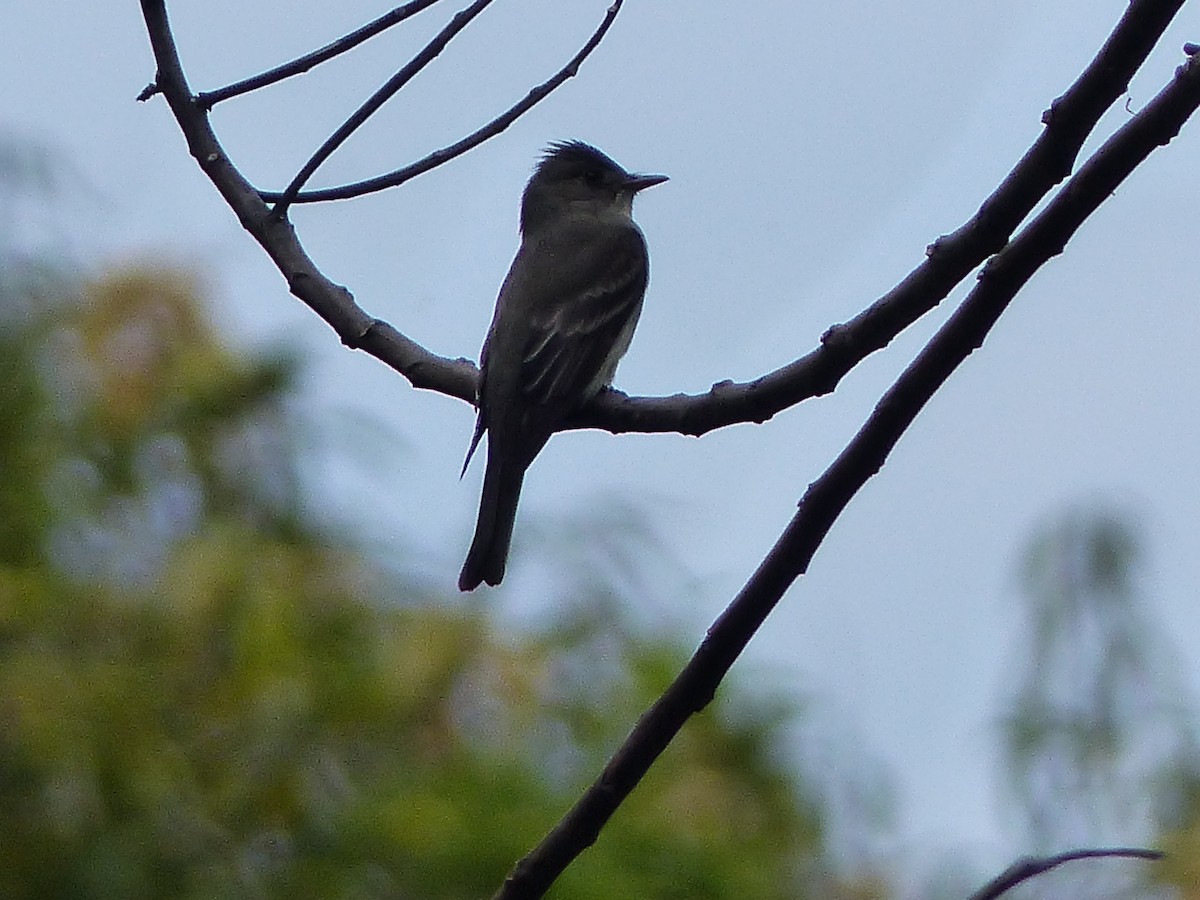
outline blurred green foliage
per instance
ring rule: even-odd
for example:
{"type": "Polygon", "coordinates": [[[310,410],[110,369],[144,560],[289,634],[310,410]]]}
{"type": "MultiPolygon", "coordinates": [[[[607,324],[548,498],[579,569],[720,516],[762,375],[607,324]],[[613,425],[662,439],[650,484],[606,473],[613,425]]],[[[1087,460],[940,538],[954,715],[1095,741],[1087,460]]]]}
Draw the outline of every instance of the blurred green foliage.
{"type": "MultiPolygon", "coordinates": [[[[501,638],[478,611],[381,572],[305,516],[298,473],[300,433],[289,392],[298,364],[284,355],[254,360],[230,352],[208,326],[195,284],[178,272],[128,269],[34,297],[15,279],[2,279],[0,357],[0,896],[7,898],[472,898],[490,895],[510,868],[551,826],[685,659],[680,647],[637,636],[617,602],[575,607],[542,632],[501,638]]],[[[820,882],[823,897],[840,893],[823,864],[827,810],[791,776],[775,739],[795,710],[732,687],[689,727],[552,895],[566,897],[791,898],[820,882]]],[[[881,886],[868,879],[842,884],[844,896],[878,897],[881,886]]]]}
{"type": "Polygon", "coordinates": [[[1170,855],[1160,866],[1112,867],[1128,878],[1171,883],[1187,896],[1198,897],[1195,861],[1200,822],[1200,747],[1196,706],[1183,674],[1182,653],[1161,627],[1142,589],[1142,545],[1132,516],[1101,508],[1069,509],[1035,535],[1024,558],[1024,626],[1020,632],[1019,654],[1008,682],[1012,692],[1002,724],[1001,757],[1013,806],[1032,851],[1043,854],[1081,846],[1162,846],[1170,855]]]}

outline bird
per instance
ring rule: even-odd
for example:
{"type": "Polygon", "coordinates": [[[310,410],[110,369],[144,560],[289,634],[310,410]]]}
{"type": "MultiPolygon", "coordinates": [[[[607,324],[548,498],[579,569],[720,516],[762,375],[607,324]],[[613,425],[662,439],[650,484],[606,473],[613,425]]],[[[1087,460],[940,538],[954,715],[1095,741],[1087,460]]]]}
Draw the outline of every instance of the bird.
{"type": "Polygon", "coordinates": [[[635,194],[667,180],[667,176],[630,173],[592,145],[576,140],[551,143],[543,154],[523,192],[520,210],[520,246],[499,292],[492,321],[481,351],[476,423],[461,474],[465,472],[485,432],[488,436],[486,465],[475,533],[458,580],[459,590],[472,591],[483,582],[495,586],[503,580],[525,470],[568,417],[610,385],[639,318],[649,277],[649,257],[645,237],[631,216],[635,194]]]}

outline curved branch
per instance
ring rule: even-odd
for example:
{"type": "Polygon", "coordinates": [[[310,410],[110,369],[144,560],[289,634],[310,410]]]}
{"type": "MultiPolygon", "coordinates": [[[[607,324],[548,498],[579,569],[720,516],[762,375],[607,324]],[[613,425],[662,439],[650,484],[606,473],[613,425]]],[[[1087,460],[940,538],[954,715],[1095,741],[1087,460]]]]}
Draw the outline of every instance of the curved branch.
{"type": "MultiPolygon", "coordinates": [[[[387,174],[334,188],[301,192],[291,199],[294,204],[349,199],[401,185],[411,179],[449,161],[502,132],[571,77],[576,75],[581,64],[598,46],[613,23],[622,6],[624,0],[614,0],[600,24],[589,39],[570,61],[546,81],[530,90],[526,97],[476,131],[455,143],[439,149],[411,164],[387,174]]],[[[282,200],[286,194],[275,192],[259,192],[263,199],[269,202],[282,200]]]]}
{"type": "Polygon", "coordinates": [[[449,42],[494,0],[476,0],[470,6],[462,10],[411,60],[370,97],[323,143],[292,180],[274,207],[273,213],[278,219],[282,217],[308,179],[337,148],[374,113],[442,52],[449,42]]]}
{"type": "Polygon", "coordinates": [[[253,187],[231,163],[212,130],[206,113],[194,103],[171,32],[164,0],[140,0],[157,65],[156,82],[180,126],[191,153],[248,232],[257,240],[284,276],[292,293],[333,327],[345,345],[364,349],[405,375],[415,387],[432,389],[473,403],[478,371],[470,361],[437,356],[385,323],[375,319],[355,303],[349,291],[326,278],[307,255],[288,221],[276,219],[253,187]]]}
{"type": "Polygon", "coordinates": [[[804,573],[828,532],[854,495],[882,468],[890,452],[927,402],[985,337],[1016,294],[1042,264],[1059,253],[1081,224],[1154,149],[1169,142],[1200,105],[1200,56],[1193,56],[1177,70],[1174,80],[1100,148],[1033,221],[983,270],[978,284],[882,398],[868,420],[829,468],[808,487],[791,522],[745,586],[713,625],[698,649],[674,682],[641,719],[591,787],[537,847],[517,865],[493,900],[540,897],[573,859],[595,840],[600,830],[692,714],[709,704],[721,680],[790,586],[804,573]]]}
{"type": "Polygon", "coordinates": [[[1158,851],[1138,848],[1115,848],[1111,849],[1082,849],[1064,852],[1054,856],[1038,858],[1027,858],[1019,860],[971,896],[968,900],[995,900],[1010,889],[1028,880],[1069,862],[1096,858],[1125,858],[1155,861],[1163,858],[1164,854],[1158,851]]]}
{"type": "Polygon", "coordinates": [[[410,2],[395,8],[365,25],[317,50],[257,75],[212,91],[200,92],[195,101],[202,109],[209,111],[218,103],[306,72],[318,65],[350,50],[376,35],[440,1],[436,0],[410,0],[410,2]]]}

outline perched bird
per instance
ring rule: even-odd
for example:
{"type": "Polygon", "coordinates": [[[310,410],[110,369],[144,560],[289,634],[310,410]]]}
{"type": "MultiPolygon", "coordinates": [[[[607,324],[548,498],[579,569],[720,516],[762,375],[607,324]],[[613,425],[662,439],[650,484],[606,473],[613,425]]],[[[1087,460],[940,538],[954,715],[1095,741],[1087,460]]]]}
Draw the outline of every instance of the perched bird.
{"type": "Polygon", "coordinates": [[[493,319],[482,350],[477,424],[463,467],[464,472],[485,430],[488,434],[487,462],[475,534],[457,584],[462,591],[474,590],[482,581],[496,586],[503,578],[524,473],[551,435],[574,412],[610,384],[639,317],[648,280],[648,254],[644,236],[631,217],[635,193],[666,180],[666,176],[631,174],[593,146],[576,141],[551,144],[523,192],[520,216],[521,245],[500,290],[493,319]]]}

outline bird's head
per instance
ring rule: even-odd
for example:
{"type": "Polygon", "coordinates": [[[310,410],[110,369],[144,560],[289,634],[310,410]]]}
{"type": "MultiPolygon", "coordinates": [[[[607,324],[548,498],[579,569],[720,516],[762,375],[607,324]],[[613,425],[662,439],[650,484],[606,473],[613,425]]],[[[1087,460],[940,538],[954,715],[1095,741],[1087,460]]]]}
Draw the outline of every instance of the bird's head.
{"type": "Polygon", "coordinates": [[[630,215],[634,195],[643,189],[667,181],[667,176],[634,174],[626,171],[612,159],[594,147],[580,141],[552,143],[539,163],[524,192],[521,218],[522,232],[528,232],[559,216],[582,212],[593,212],[598,215],[630,215]]]}

